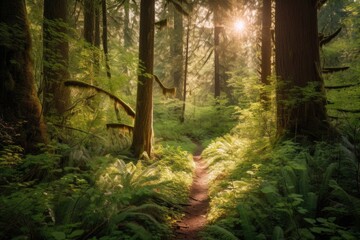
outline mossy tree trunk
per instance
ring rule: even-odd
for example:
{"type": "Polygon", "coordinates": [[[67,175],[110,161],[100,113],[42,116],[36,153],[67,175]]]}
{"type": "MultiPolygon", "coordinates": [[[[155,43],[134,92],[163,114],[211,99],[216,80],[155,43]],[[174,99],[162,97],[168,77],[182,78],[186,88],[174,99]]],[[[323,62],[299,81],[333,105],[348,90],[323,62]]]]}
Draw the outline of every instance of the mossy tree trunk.
{"type": "Polygon", "coordinates": [[[63,82],[69,79],[68,65],[69,61],[69,45],[67,39],[67,32],[68,0],[44,0],[44,12],[43,35],[44,42],[43,43],[43,59],[44,65],[43,69],[44,85],[43,102],[44,106],[44,115],[47,117],[63,117],[64,114],[69,106],[70,98],[70,90],[63,85],[63,82]]]}
{"type": "Polygon", "coordinates": [[[0,21],[3,34],[0,37],[0,116],[4,121],[15,125],[21,124],[19,135],[15,139],[15,144],[19,144],[24,148],[26,152],[32,152],[38,149],[36,144],[46,142],[46,131],[45,126],[41,112],[41,105],[36,93],[33,69],[31,58],[31,40],[27,18],[25,0],[2,0],[0,3],[0,21]]]}
{"type": "Polygon", "coordinates": [[[138,79],[137,94],[136,113],[133,140],[131,148],[135,156],[140,156],[144,151],[151,157],[153,133],[153,97],[152,93],[153,85],[153,78],[152,76],[153,72],[154,50],[154,34],[155,12],[155,0],[141,0],[140,11],[140,22],[139,57],[140,67],[142,70],[139,74],[138,79]]]}
{"type": "Polygon", "coordinates": [[[277,129],[278,135],[288,135],[292,137],[300,135],[318,139],[329,133],[329,126],[325,106],[325,99],[324,84],[319,70],[320,68],[319,45],[318,37],[316,0],[276,0],[275,32],[276,44],[275,42],[276,54],[277,94],[277,129]]]}

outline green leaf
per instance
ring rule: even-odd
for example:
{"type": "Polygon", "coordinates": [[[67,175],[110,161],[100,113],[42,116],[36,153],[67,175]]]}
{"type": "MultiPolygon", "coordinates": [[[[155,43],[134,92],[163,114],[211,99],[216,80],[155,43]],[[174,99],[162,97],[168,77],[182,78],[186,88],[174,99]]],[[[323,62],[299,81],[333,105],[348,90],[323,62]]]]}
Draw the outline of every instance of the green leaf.
{"type": "Polygon", "coordinates": [[[272,193],[276,193],[276,188],[274,186],[270,185],[263,187],[261,190],[262,193],[267,194],[272,193]]]}
{"type": "Polygon", "coordinates": [[[284,233],[281,227],[280,226],[276,226],[273,231],[272,240],[282,240],[286,239],[284,237],[284,233]]]}
{"type": "Polygon", "coordinates": [[[75,238],[81,236],[84,232],[84,230],[79,229],[74,231],[67,237],[71,238],[75,238]]]}
{"type": "Polygon", "coordinates": [[[66,234],[63,232],[55,231],[57,232],[52,232],[51,235],[57,240],[65,240],[66,238],[66,234]]]}

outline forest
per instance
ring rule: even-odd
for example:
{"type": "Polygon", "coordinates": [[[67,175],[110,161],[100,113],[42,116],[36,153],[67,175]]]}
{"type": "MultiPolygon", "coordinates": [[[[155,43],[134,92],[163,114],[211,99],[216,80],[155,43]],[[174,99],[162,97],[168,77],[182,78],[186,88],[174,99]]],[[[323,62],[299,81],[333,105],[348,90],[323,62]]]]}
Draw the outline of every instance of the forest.
{"type": "Polygon", "coordinates": [[[113,240],[117,239],[162,240],[182,239],[227,240],[360,240],[360,0],[21,0],[0,0],[0,240],[113,240]]]}

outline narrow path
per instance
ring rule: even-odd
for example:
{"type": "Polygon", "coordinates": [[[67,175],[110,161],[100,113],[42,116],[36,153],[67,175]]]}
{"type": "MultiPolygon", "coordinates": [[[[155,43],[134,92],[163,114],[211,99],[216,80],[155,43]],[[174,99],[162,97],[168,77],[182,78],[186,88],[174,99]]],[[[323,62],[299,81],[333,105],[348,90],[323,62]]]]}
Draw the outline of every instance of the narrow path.
{"type": "Polygon", "coordinates": [[[197,239],[202,239],[198,235],[199,231],[202,230],[206,223],[206,215],[209,207],[208,186],[208,180],[207,167],[205,161],[201,158],[202,146],[199,144],[197,144],[197,150],[195,151],[193,159],[194,159],[196,165],[194,174],[193,181],[190,192],[188,205],[185,210],[185,215],[183,219],[176,225],[175,239],[184,239],[188,240],[197,239]]]}

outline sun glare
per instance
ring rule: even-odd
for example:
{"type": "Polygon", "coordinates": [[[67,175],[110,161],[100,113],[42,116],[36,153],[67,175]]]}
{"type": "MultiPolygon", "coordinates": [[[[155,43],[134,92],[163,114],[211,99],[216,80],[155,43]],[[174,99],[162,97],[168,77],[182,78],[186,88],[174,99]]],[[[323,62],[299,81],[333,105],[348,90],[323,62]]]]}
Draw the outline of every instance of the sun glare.
{"type": "Polygon", "coordinates": [[[242,20],[236,20],[234,23],[234,29],[238,32],[242,32],[244,31],[246,26],[244,21],[242,20]]]}

